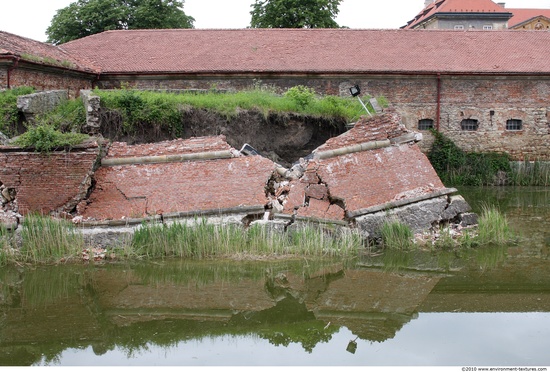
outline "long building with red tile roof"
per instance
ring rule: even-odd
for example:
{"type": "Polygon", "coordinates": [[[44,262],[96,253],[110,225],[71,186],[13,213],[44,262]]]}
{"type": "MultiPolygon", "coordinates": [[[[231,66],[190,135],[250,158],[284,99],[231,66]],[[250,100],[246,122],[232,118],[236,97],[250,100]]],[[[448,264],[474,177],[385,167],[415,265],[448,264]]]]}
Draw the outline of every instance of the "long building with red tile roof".
{"type": "Polygon", "coordinates": [[[98,68],[102,79],[118,75],[187,75],[230,74],[257,75],[278,74],[282,75],[319,74],[342,75],[372,73],[420,73],[521,74],[550,72],[550,65],[545,55],[538,52],[550,43],[550,34],[529,35],[511,32],[503,33],[467,33],[460,35],[446,31],[426,33],[415,30],[294,29],[261,29],[211,30],[179,29],[175,30],[147,30],[109,31],[73,41],[59,46],[62,50],[90,61],[98,68]],[[479,54],[479,58],[472,60],[472,54],[479,54]],[[523,63],[517,63],[518,55],[523,59],[523,63]]]}
{"type": "MultiPolygon", "coordinates": [[[[296,85],[304,85],[314,89],[317,93],[350,96],[349,88],[358,84],[364,96],[384,96],[395,108],[409,129],[425,131],[427,140],[422,145],[423,150],[429,149],[431,137],[427,129],[433,128],[444,132],[466,151],[495,151],[508,153],[515,159],[549,159],[550,129],[550,32],[484,31],[479,29],[460,32],[444,30],[272,29],[201,30],[181,29],[177,30],[150,30],[108,31],[56,46],[41,43],[0,31],[0,89],[30,84],[39,89],[64,89],[76,96],[80,89],[132,87],[138,89],[211,89],[213,85],[220,89],[239,90],[261,85],[269,87],[281,93],[296,85]]],[[[432,4],[452,11],[456,0],[439,0],[432,4]]],[[[465,13],[478,11],[470,6],[465,13]]],[[[494,8],[492,14],[500,13],[494,8]]]]}

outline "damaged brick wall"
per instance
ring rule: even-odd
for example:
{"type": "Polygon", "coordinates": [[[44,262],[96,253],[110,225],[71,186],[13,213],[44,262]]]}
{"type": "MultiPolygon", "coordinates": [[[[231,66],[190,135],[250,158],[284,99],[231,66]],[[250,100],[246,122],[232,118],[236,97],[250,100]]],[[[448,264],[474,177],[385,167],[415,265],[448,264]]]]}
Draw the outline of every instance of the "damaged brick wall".
{"type": "Polygon", "coordinates": [[[0,169],[0,181],[5,188],[12,190],[19,213],[23,215],[33,212],[48,214],[52,212],[69,212],[75,207],[79,200],[85,196],[91,184],[91,178],[94,166],[101,151],[97,141],[70,151],[56,152],[45,154],[30,152],[16,151],[12,148],[1,147],[0,152],[0,162],[4,165],[0,169]]]}
{"type": "Polygon", "coordinates": [[[397,114],[389,110],[385,114],[370,118],[363,118],[349,131],[328,141],[315,151],[313,160],[306,164],[303,176],[298,180],[280,183],[275,195],[277,202],[283,205],[282,213],[293,214],[299,217],[314,217],[323,219],[342,220],[363,210],[398,200],[415,198],[424,195],[429,195],[445,188],[429,161],[414,142],[414,138],[401,123],[397,114]],[[361,150],[361,143],[368,149],[370,144],[377,145],[369,149],[361,150]],[[404,139],[404,144],[395,143],[400,139],[404,139]],[[325,158],[322,154],[334,154],[325,158]]]}
{"type": "MultiPolygon", "coordinates": [[[[159,164],[149,164],[137,161],[127,164],[102,167],[94,174],[97,182],[93,194],[78,206],[78,214],[84,218],[102,220],[145,217],[151,215],[185,212],[196,212],[210,210],[219,210],[221,214],[226,209],[245,207],[263,207],[267,202],[265,187],[276,166],[273,162],[260,156],[220,159],[185,161],[176,161],[159,164]]],[[[224,140],[223,136],[170,141],[163,143],[129,146],[123,143],[113,143],[105,160],[183,154],[207,154],[214,151],[225,150],[236,153],[224,140]]]]}

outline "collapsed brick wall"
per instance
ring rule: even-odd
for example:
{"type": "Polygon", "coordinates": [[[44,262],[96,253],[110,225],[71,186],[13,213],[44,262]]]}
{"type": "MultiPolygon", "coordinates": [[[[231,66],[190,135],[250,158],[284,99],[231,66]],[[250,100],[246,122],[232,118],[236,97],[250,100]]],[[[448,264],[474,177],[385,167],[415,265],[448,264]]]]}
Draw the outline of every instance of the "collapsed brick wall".
{"type": "MultiPolygon", "coordinates": [[[[95,173],[96,183],[94,192],[78,206],[78,214],[84,218],[102,220],[145,217],[151,215],[185,212],[196,212],[210,210],[220,210],[242,207],[263,207],[267,202],[265,187],[276,167],[275,163],[260,156],[226,158],[225,159],[181,161],[159,164],[130,164],[102,167],[95,173]]],[[[185,154],[192,153],[200,153],[231,149],[222,136],[196,138],[152,144],[129,146],[123,143],[114,143],[109,150],[109,155],[104,159],[185,154]]]]}
{"type": "Polygon", "coordinates": [[[283,213],[304,217],[314,217],[324,219],[343,220],[359,211],[398,200],[430,195],[445,188],[426,156],[421,152],[417,145],[408,140],[410,134],[400,122],[399,116],[389,110],[387,113],[371,118],[363,118],[349,131],[328,141],[316,150],[314,159],[308,163],[303,176],[299,179],[283,185],[276,195],[287,193],[287,198],[283,202],[283,213]],[[406,143],[393,145],[388,141],[379,148],[357,151],[321,159],[319,154],[333,150],[347,148],[351,149],[354,145],[399,138],[407,138],[406,143]]]}
{"type": "Polygon", "coordinates": [[[87,192],[90,185],[94,166],[100,151],[98,145],[94,143],[82,148],[68,152],[55,152],[48,154],[43,154],[31,152],[15,152],[4,149],[0,150],[0,161],[3,165],[0,169],[0,181],[6,188],[14,190],[19,213],[24,215],[33,212],[48,214],[55,211],[69,212],[87,192]]]}

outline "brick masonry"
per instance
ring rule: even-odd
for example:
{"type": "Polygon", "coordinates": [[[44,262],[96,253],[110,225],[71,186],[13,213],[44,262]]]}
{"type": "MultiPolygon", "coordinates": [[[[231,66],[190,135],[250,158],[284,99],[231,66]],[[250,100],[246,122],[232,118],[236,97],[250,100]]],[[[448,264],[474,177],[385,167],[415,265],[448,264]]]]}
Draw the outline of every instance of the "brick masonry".
{"type": "MultiPolygon", "coordinates": [[[[343,220],[346,214],[398,200],[426,195],[445,188],[427,158],[414,142],[367,151],[355,152],[322,160],[315,158],[308,165],[301,179],[284,186],[289,195],[284,204],[283,213],[292,214],[302,217],[312,217],[324,219],[343,220]]],[[[388,113],[371,118],[363,118],[349,131],[328,141],[315,152],[320,152],[348,147],[358,144],[386,139],[393,139],[409,132],[400,122],[399,116],[390,110],[388,113]]]]}
{"type": "Polygon", "coordinates": [[[66,152],[56,152],[48,154],[39,154],[31,152],[15,152],[9,151],[4,147],[0,148],[0,161],[3,165],[0,169],[0,181],[4,186],[15,190],[19,214],[27,214],[33,212],[48,214],[53,211],[68,212],[75,207],[78,202],[86,193],[91,183],[94,165],[100,152],[98,143],[91,143],[85,147],[66,152]]]}
{"type": "MultiPolygon", "coordinates": [[[[100,220],[143,217],[151,215],[180,212],[192,212],[208,210],[221,210],[239,207],[254,206],[263,206],[267,203],[266,190],[267,182],[276,168],[276,164],[269,160],[260,156],[252,156],[227,159],[189,161],[163,164],[135,164],[101,168],[95,173],[96,187],[89,199],[82,202],[77,209],[78,213],[87,219],[96,219],[100,220]]],[[[131,146],[121,143],[116,143],[110,148],[108,158],[117,157],[135,157],[151,155],[214,151],[231,148],[223,140],[223,136],[171,141],[162,143],[131,146]]]]}
{"type": "MultiPolygon", "coordinates": [[[[74,72],[59,73],[59,71],[55,71],[49,72],[44,70],[17,68],[10,73],[10,87],[25,86],[31,86],[40,91],[57,90],[62,89],[68,92],[69,97],[74,98],[79,96],[81,89],[92,89],[92,81],[88,75],[81,74],[74,72]]],[[[7,67],[3,68],[0,65],[0,89],[7,88],[7,67]]]]}

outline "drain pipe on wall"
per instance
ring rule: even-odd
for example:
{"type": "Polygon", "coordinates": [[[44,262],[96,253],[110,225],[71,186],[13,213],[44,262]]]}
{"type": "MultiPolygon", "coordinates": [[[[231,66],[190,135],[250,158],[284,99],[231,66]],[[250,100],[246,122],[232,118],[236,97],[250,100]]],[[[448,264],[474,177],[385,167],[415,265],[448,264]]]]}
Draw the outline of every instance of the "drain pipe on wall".
{"type": "Polygon", "coordinates": [[[7,89],[11,89],[11,74],[18,66],[18,62],[19,64],[20,57],[17,56],[13,58],[14,60],[12,67],[8,68],[7,71],[7,89]]]}
{"type": "Polygon", "coordinates": [[[437,75],[437,101],[436,120],[436,129],[439,133],[440,129],[440,124],[441,104],[441,75],[439,72],[437,75]]]}

